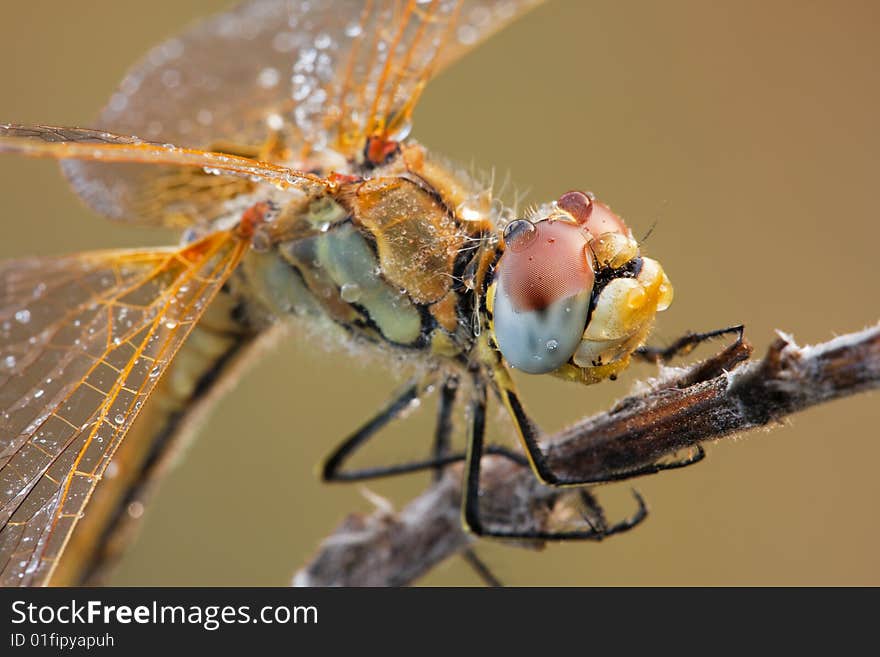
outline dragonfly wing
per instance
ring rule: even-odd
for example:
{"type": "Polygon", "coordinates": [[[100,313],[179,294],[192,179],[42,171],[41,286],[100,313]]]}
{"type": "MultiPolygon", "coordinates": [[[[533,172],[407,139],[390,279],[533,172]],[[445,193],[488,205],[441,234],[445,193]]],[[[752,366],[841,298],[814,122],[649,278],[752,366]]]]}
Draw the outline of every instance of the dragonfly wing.
{"type": "Polygon", "coordinates": [[[213,297],[239,261],[248,243],[229,232],[216,232],[181,249],[96,252],[65,257],[16,260],[0,264],[0,408],[4,409],[0,422],[0,585],[38,585],[47,584],[74,528],[116,450],[161,375],[213,297]]]}
{"type": "MultiPolygon", "coordinates": [[[[404,130],[422,88],[429,78],[541,0],[330,0],[310,3],[285,0],[253,0],[201,22],[153,49],[129,72],[96,121],[97,127],[123,134],[136,134],[147,140],[193,148],[217,150],[273,161],[296,162],[299,168],[310,169],[310,156],[330,146],[348,157],[358,152],[368,135],[394,136],[404,130]]],[[[65,162],[65,170],[77,192],[96,210],[115,219],[159,223],[185,223],[207,213],[211,204],[240,192],[235,184],[205,191],[205,178],[165,174],[158,182],[156,170],[145,174],[138,167],[126,165],[125,170],[99,162],[65,162]],[[132,207],[131,199],[157,198],[175,209],[170,215],[157,208],[145,214],[144,207],[132,207]],[[146,184],[153,188],[148,196],[139,189],[146,184]]]]}
{"type": "Polygon", "coordinates": [[[167,225],[188,225],[197,219],[210,220],[225,210],[221,201],[250,191],[258,184],[269,184],[281,189],[296,189],[307,192],[326,188],[329,183],[324,179],[309,173],[241,156],[144,141],[140,138],[97,130],[55,126],[0,124],[0,153],[15,153],[32,157],[73,158],[112,167],[116,175],[85,180],[74,178],[81,196],[94,202],[112,216],[136,216],[167,225]],[[181,194],[180,181],[190,181],[192,185],[181,194]]]}

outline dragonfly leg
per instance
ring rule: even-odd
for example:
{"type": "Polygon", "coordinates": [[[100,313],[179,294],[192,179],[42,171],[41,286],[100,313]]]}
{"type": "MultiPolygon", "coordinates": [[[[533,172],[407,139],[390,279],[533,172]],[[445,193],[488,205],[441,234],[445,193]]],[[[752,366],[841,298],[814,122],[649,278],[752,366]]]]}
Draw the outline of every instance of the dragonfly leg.
{"type": "MultiPolygon", "coordinates": [[[[451,440],[453,428],[452,421],[459,383],[458,377],[452,376],[445,381],[441,389],[437,419],[435,429],[433,447],[433,458],[438,461],[449,455],[451,448],[451,440]]],[[[435,466],[433,477],[435,482],[441,480],[445,468],[445,464],[435,466]]]]}
{"type": "MultiPolygon", "coordinates": [[[[438,462],[450,455],[453,426],[452,420],[459,386],[459,380],[457,376],[451,376],[445,380],[441,389],[433,446],[433,458],[438,462]]],[[[495,588],[504,586],[494,574],[487,564],[478,556],[473,548],[466,548],[461,554],[463,559],[486,586],[495,588]]],[[[435,482],[439,481],[442,477],[447,464],[442,464],[434,467],[433,477],[435,482]]]]}
{"type": "Polygon", "coordinates": [[[504,587],[504,585],[494,574],[488,566],[476,553],[471,547],[462,552],[462,557],[471,568],[479,577],[487,587],[496,588],[504,587]]]}
{"type": "Polygon", "coordinates": [[[485,388],[481,389],[478,383],[478,392],[472,404],[471,420],[468,431],[468,443],[464,485],[462,514],[465,525],[470,531],[479,536],[509,539],[532,539],[550,541],[575,540],[590,540],[599,541],[611,535],[629,530],[641,523],[647,516],[648,512],[644,501],[637,491],[632,491],[637,503],[637,511],[630,517],[609,526],[598,503],[588,490],[580,491],[580,500],[585,509],[584,518],[588,526],[588,529],[567,531],[535,531],[484,525],[480,517],[479,501],[480,497],[480,477],[482,456],[486,453],[484,446],[486,398],[485,388]]]}
{"type": "Polygon", "coordinates": [[[418,381],[411,381],[400,394],[389,402],[385,407],[348,437],[325,459],[321,471],[321,479],[326,482],[347,481],[357,481],[395,473],[386,472],[387,468],[369,468],[345,471],[342,466],[352,455],[389,423],[399,418],[416,402],[426,395],[427,387],[418,381]]]}
{"type": "Polygon", "coordinates": [[[659,347],[643,346],[636,350],[633,355],[647,362],[654,363],[665,363],[676,357],[687,355],[703,342],[726,335],[737,335],[736,343],[743,341],[744,325],[738,325],[701,333],[687,333],[665,348],[659,347]]]}
{"type": "MultiPolygon", "coordinates": [[[[389,402],[383,409],[348,437],[327,457],[321,469],[321,479],[326,482],[352,482],[431,470],[437,475],[445,466],[465,460],[465,453],[447,453],[450,432],[454,397],[447,385],[443,386],[438,424],[444,424],[443,430],[439,425],[435,437],[434,454],[431,458],[386,466],[380,466],[349,470],[343,469],[346,461],[383,428],[392,421],[401,417],[414,401],[423,398],[427,393],[430,386],[421,382],[410,382],[402,393],[389,402]]],[[[522,465],[527,465],[527,461],[522,455],[499,446],[489,446],[487,453],[506,457],[522,465]]]]}
{"type": "Polygon", "coordinates": [[[607,472],[593,474],[583,477],[562,477],[553,472],[539,443],[540,431],[526,413],[515,389],[513,381],[503,364],[499,361],[492,365],[492,381],[498,394],[508,411],[520,440],[527,454],[529,464],[536,475],[544,484],[557,487],[580,486],[624,480],[672,469],[676,469],[697,463],[705,458],[705,451],[698,445],[692,448],[688,456],[682,459],[669,462],[657,461],[645,464],[636,464],[632,467],[626,467],[607,472]]]}

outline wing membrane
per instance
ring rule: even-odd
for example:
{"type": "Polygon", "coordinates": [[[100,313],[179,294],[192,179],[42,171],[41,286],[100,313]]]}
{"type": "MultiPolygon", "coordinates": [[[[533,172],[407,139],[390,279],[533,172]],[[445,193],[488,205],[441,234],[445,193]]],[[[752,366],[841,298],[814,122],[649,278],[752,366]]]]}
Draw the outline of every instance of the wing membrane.
{"type": "MultiPolygon", "coordinates": [[[[319,3],[284,0],[254,0],[198,23],[178,36],[154,48],[130,71],[97,120],[99,128],[187,147],[245,154],[265,160],[293,162],[301,169],[311,170],[317,153],[329,146],[349,157],[358,152],[369,134],[391,137],[405,134],[414,105],[428,79],[541,0],[323,0],[319,3]]],[[[78,193],[99,211],[113,218],[144,221],[143,210],[131,207],[128,199],[142,197],[140,190],[157,172],[144,173],[133,166],[120,174],[119,168],[96,162],[70,162],[64,167],[78,193]]],[[[181,199],[193,190],[192,181],[177,181],[175,189],[181,199]]]]}
{"type": "Polygon", "coordinates": [[[116,449],[173,356],[242,255],[247,243],[229,232],[216,232],[180,250],[99,252],[59,258],[19,260],[0,264],[0,406],[4,411],[0,421],[0,585],[39,585],[47,583],[72,531],[116,449]]]}
{"type": "Polygon", "coordinates": [[[140,218],[163,224],[187,224],[196,220],[209,221],[221,210],[219,202],[224,196],[223,186],[230,187],[238,193],[250,190],[255,182],[270,184],[278,188],[308,191],[328,186],[327,181],[312,174],[241,156],[143,141],[139,138],[102,131],[78,128],[35,125],[0,124],[0,152],[15,153],[33,157],[76,158],[93,162],[114,163],[115,177],[99,180],[81,181],[78,187],[79,194],[113,217],[133,212],[140,218]],[[162,193],[172,191],[170,186],[181,180],[190,181],[190,186],[174,194],[162,193]],[[128,166],[136,163],[133,168],[123,169],[118,163],[128,166]]]}

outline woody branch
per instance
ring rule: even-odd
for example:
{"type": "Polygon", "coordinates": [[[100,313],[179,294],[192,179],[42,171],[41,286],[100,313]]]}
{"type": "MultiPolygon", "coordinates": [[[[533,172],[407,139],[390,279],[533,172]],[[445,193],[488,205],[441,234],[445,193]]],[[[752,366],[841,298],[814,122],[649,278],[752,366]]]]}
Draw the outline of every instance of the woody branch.
{"type": "MultiPolygon", "coordinates": [[[[585,419],[543,441],[549,466],[563,477],[585,478],[603,473],[628,471],[689,447],[779,422],[788,415],[824,402],[880,387],[880,325],[813,346],[799,347],[790,337],[782,335],[772,343],[762,360],[748,360],[752,348],[745,342],[735,343],[714,357],[687,368],[664,368],[660,377],[643,385],[644,391],[622,400],[611,410],[585,419]]],[[[409,584],[440,561],[463,550],[476,540],[462,529],[459,512],[462,468],[453,466],[442,479],[396,514],[384,509],[368,515],[352,514],[322,543],[316,555],[294,576],[294,586],[392,586],[409,584]]],[[[543,530],[551,520],[553,508],[574,493],[569,489],[556,489],[539,484],[531,471],[499,457],[484,457],[481,501],[484,517],[503,517],[521,529],[543,530]]]]}

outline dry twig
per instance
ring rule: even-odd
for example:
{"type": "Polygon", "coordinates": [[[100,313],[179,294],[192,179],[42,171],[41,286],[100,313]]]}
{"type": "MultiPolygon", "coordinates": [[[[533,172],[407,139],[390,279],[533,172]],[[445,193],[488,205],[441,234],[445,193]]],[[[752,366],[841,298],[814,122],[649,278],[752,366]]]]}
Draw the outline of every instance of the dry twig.
{"type": "MultiPolygon", "coordinates": [[[[611,471],[625,471],[657,461],[677,451],[757,427],[766,426],[802,409],[880,386],[880,325],[814,346],[799,348],[789,336],[780,335],[761,360],[745,362],[751,350],[747,343],[736,343],[711,359],[685,369],[666,370],[662,377],[647,383],[642,393],[625,399],[609,411],[586,419],[544,440],[550,466],[562,476],[583,478],[611,471]]],[[[463,531],[460,520],[461,467],[454,467],[442,479],[396,514],[382,509],[370,515],[351,515],[320,547],[316,556],[294,577],[294,585],[352,586],[407,585],[444,559],[468,547],[475,539],[463,531]]],[[[556,507],[574,493],[569,489],[555,489],[540,485],[530,470],[498,457],[485,457],[482,480],[484,517],[503,517],[521,529],[545,529],[556,507]]]]}

